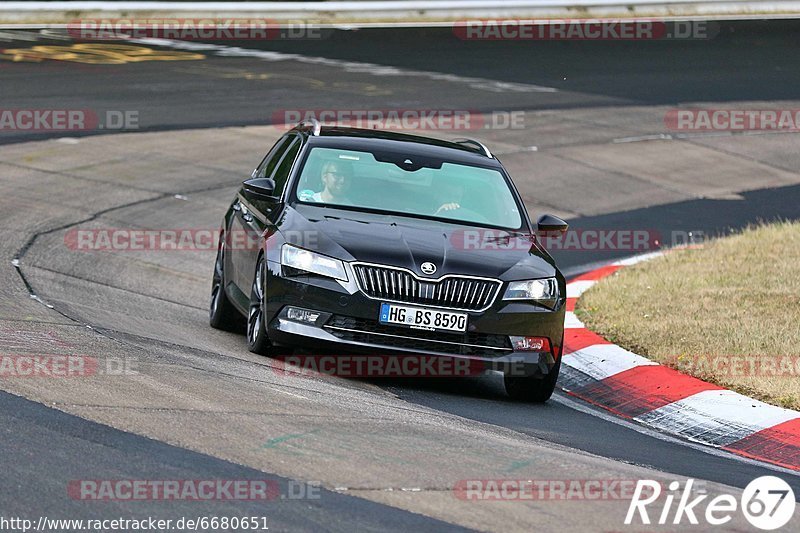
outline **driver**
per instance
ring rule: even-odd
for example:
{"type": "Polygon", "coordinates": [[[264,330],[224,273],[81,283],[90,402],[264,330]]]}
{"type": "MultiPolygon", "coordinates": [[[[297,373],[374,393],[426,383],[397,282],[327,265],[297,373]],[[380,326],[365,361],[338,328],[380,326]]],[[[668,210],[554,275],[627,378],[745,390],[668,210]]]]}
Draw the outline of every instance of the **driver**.
{"type": "Polygon", "coordinates": [[[348,203],[347,194],[350,184],[350,179],[353,174],[352,167],[349,162],[335,161],[329,161],[322,166],[321,173],[321,181],[323,185],[323,190],[312,195],[311,200],[315,202],[334,203],[348,203]]]}

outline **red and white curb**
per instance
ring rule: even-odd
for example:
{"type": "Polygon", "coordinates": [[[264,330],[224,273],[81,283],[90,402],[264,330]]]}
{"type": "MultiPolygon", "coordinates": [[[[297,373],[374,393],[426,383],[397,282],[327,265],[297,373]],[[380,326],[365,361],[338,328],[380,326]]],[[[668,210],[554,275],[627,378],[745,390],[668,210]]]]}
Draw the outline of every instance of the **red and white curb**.
{"type": "Polygon", "coordinates": [[[567,307],[561,385],[568,393],[614,413],[621,417],[634,420],[665,433],[726,450],[739,455],[771,463],[794,470],[800,470],[800,412],[770,405],[676,371],[611,343],[586,328],[574,313],[575,303],[580,295],[600,279],[622,268],[663,254],[657,252],[616,262],[577,277],[567,284],[567,307]]]}

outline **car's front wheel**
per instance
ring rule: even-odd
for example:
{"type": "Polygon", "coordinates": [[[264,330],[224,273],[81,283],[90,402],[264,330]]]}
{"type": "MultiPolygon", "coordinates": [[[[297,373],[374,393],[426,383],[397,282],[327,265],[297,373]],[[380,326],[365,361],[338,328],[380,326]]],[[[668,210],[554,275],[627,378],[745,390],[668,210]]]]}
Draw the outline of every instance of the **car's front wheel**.
{"type": "Polygon", "coordinates": [[[267,334],[263,309],[264,309],[264,276],[265,262],[263,256],[259,258],[256,266],[250,298],[250,303],[247,324],[247,337],[248,349],[252,352],[267,356],[271,345],[267,334]]]}
{"type": "Polygon", "coordinates": [[[504,383],[507,394],[514,400],[527,402],[542,403],[547,401],[553,393],[555,388],[560,368],[561,360],[560,356],[558,360],[549,373],[544,377],[504,375],[504,383]]]}
{"type": "Polygon", "coordinates": [[[224,257],[225,251],[224,238],[221,238],[218,248],[213,274],[211,296],[209,308],[209,323],[213,328],[231,331],[241,330],[241,326],[243,322],[243,317],[235,308],[228,298],[224,286],[224,257]]]}

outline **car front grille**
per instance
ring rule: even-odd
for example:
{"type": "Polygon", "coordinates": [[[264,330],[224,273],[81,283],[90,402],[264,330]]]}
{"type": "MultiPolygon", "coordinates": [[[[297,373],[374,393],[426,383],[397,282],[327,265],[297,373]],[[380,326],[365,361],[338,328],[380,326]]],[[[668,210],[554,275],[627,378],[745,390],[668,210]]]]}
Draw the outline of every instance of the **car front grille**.
{"type": "Polygon", "coordinates": [[[361,291],[371,298],[473,311],[483,310],[491,306],[497,295],[501,284],[500,280],[491,280],[461,276],[446,276],[438,280],[429,280],[419,279],[406,270],[372,265],[354,264],[357,282],[361,291]]]}
{"type": "Polygon", "coordinates": [[[465,333],[440,333],[401,327],[388,326],[369,320],[338,315],[333,315],[324,326],[327,331],[343,340],[384,346],[388,349],[396,348],[426,352],[436,352],[449,354],[487,357],[495,357],[511,352],[512,348],[508,337],[504,335],[469,332],[465,333]]]}

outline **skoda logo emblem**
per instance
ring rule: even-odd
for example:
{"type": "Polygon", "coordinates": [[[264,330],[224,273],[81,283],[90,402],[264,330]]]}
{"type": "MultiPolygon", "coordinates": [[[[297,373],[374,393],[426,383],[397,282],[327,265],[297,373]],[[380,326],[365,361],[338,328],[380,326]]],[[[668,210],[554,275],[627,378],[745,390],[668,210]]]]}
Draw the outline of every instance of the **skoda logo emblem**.
{"type": "Polygon", "coordinates": [[[420,265],[420,269],[425,275],[430,275],[435,273],[437,268],[436,267],[433,263],[429,262],[424,262],[420,265]]]}

